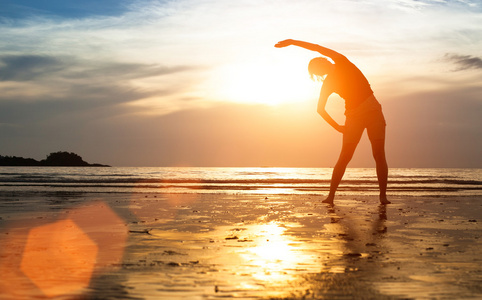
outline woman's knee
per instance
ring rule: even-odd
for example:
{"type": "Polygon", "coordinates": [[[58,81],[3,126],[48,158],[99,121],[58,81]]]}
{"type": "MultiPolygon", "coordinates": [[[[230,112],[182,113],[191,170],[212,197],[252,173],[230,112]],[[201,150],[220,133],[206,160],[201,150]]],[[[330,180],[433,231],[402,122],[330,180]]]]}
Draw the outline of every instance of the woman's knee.
{"type": "Polygon", "coordinates": [[[379,161],[381,162],[386,161],[385,154],[384,140],[375,140],[371,142],[372,144],[372,153],[375,160],[376,161],[378,162],[379,161]]]}
{"type": "Polygon", "coordinates": [[[351,160],[354,154],[355,150],[357,146],[357,143],[344,143],[338,160],[338,163],[344,164],[348,164],[351,160]]]}

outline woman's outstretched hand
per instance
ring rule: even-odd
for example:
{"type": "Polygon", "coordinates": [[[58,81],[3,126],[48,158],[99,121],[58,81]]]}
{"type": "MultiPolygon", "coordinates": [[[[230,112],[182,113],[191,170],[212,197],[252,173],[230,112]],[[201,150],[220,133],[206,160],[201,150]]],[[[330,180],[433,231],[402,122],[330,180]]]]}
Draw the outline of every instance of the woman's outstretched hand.
{"type": "Polygon", "coordinates": [[[277,48],[281,48],[289,46],[293,44],[293,40],[291,39],[286,39],[288,40],[284,40],[279,42],[274,46],[277,48]]]}

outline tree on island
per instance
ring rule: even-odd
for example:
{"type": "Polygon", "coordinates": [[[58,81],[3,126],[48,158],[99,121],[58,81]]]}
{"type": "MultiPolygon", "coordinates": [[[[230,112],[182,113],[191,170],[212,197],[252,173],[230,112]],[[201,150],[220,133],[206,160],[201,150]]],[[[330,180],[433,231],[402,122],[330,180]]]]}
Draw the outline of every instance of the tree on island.
{"type": "Polygon", "coordinates": [[[0,156],[0,166],[38,166],[39,162],[34,159],[30,158],[26,158],[13,156],[0,156]]]}
{"type": "Polygon", "coordinates": [[[86,162],[80,156],[74,153],[65,152],[59,151],[60,152],[51,153],[48,155],[46,159],[39,162],[43,165],[48,166],[87,166],[90,164],[86,162]]]}

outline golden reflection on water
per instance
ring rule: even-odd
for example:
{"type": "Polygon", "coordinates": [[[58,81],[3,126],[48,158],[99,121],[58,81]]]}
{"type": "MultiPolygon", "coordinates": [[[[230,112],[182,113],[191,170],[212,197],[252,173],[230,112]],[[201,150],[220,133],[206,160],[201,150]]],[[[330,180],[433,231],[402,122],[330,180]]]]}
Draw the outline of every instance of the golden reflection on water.
{"type": "MultiPolygon", "coordinates": [[[[379,226],[383,227],[383,219],[364,207],[357,207],[352,204],[336,209],[316,206],[311,198],[300,198],[295,201],[285,196],[252,196],[243,201],[237,196],[214,197],[206,195],[199,201],[188,202],[193,198],[186,194],[181,199],[184,206],[165,206],[165,211],[173,214],[171,219],[159,218],[160,210],[146,209],[151,215],[144,221],[131,224],[131,234],[124,266],[125,285],[132,297],[150,294],[159,296],[188,298],[193,295],[216,296],[225,298],[290,297],[303,294],[308,289],[321,291],[338,287],[329,279],[342,273],[358,272],[358,267],[350,264],[356,259],[367,259],[370,247],[365,245],[378,239],[379,226]],[[314,280],[319,287],[312,288],[307,276],[318,276],[321,280],[314,280]]],[[[167,197],[149,198],[138,199],[138,204],[168,202],[167,197]]],[[[131,201],[128,208],[133,209],[131,201]]]]}
{"type": "Polygon", "coordinates": [[[288,281],[293,279],[293,275],[287,272],[287,270],[296,270],[302,263],[311,263],[314,257],[296,251],[300,244],[295,246],[295,241],[289,236],[284,234],[286,228],[282,227],[277,223],[271,223],[269,224],[253,225],[247,228],[253,235],[257,236],[250,245],[240,256],[244,259],[247,264],[256,266],[259,268],[252,274],[254,278],[264,281],[270,281],[272,285],[274,281],[283,282],[288,281]]]}
{"type": "MultiPolygon", "coordinates": [[[[225,279],[225,285],[219,289],[230,291],[237,290],[263,297],[288,297],[294,290],[303,288],[296,283],[302,274],[325,272],[332,272],[331,267],[326,263],[330,256],[334,257],[341,253],[338,241],[318,240],[314,237],[311,244],[301,240],[289,231],[293,228],[300,228],[300,224],[273,221],[259,224],[249,224],[238,227],[219,227],[216,231],[209,234],[222,241],[223,246],[218,248],[215,254],[211,256],[210,263],[220,267],[223,275],[217,273],[216,277],[225,279]],[[228,282],[232,282],[236,286],[229,286],[228,282]]],[[[238,294],[232,294],[236,297],[243,296],[238,294]]],[[[345,269],[344,265],[341,269],[345,269]]]]}
{"type": "MultiPolygon", "coordinates": [[[[147,277],[140,273],[128,273],[128,285],[135,286],[138,290],[141,283],[145,292],[150,289],[150,281],[155,279],[158,285],[159,277],[168,276],[176,279],[176,284],[182,284],[182,289],[177,289],[177,296],[188,296],[201,286],[190,286],[193,277],[198,281],[211,282],[214,289],[221,295],[234,298],[253,297],[286,297],[296,289],[301,288],[296,283],[300,275],[309,273],[332,272],[323,262],[331,255],[336,256],[340,251],[336,241],[323,241],[329,244],[323,247],[314,239],[314,243],[306,243],[290,233],[291,229],[301,228],[299,224],[286,222],[268,222],[264,223],[240,224],[232,224],[235,226],[219,226],[210,231],[193,233],[174,230],[162,230],[154,229],[150,231],[150,240],[138,241],[143,245],[138,249],[141,251],[127,260],[134,262],[144,260],[146,256],[151,256],[153,261],[162,260],[167,264],[171,260],[181,264],[179,268],[168,267],[164,270],[160,269],[159,275],[147,277]],[[148,253],[142,251],[149,245],[158,247],[157,254],[152,252],[148,253]],[[174,248],[175,254],[169,257],[165,254],[174,248]]],[[[161,288],[152,281],[152,287],[157,290],[152,293],[166,292],[170,291],[173,283],[169,283],[170,279],[166,279],[166,286],[161,288]]]]}
{"type": "Polygon", "coordinates": [[[171,199],[164,195],[140,197],[135,200],[136,207],[130,200],[129,209],[133,211],[145,204],[144,215],[136,213],[136,218],[146,221],[131,223],[131,239],[128,246],[128,253],[124,260],[125,270],[125,285],[133,297],[149,294],[170,297],[189,297],[193,295],[216,296],[225,298],[290,297],[303,294],[309,289],[322,293],[326,289],[338,290],[338,285],[331,280],[344,273],[358,272],[358,265],[352,265],[354,259],[368,260],[370,247],[365,244],[374,244],[383,230],[385,217],[379,216],[367,206],[357,206],[353,200],[335,209],[323,206],[317,206],[314,197],[293,198],[274,195],[232,196],[190,195],[179,195],[180,202],[176,205],[169,205],[171,199]],[[314,281],[319,286],[313,288],[308,276],[320,278],[314,281]]]}

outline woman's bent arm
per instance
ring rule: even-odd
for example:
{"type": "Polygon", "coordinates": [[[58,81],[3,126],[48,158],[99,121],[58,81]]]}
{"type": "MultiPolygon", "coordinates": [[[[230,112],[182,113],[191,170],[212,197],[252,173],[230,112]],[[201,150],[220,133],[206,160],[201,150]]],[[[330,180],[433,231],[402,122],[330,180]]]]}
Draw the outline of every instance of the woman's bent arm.
{"type": "Polygon", "coordinates": [[[336,130],[342,133],[343,133],[344,127],[344,126],[339,125],[328,113],[325,108],[328,98],[329,94],[328,94],[322,90],[324,89],[322,89],[319,100],[317,108],[317,111],[324,120],[336,130]]]}

